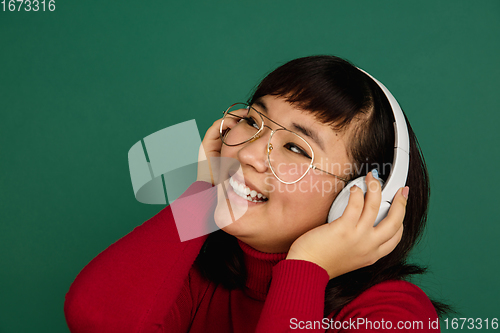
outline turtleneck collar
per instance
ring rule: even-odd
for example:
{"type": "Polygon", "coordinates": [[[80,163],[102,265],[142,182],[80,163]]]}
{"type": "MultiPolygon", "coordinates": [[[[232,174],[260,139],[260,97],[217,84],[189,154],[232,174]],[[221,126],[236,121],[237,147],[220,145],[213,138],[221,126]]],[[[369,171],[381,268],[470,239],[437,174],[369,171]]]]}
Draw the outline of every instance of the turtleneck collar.
{"type": "Polygon", "coordinates": [[[258,251],[247,244],[238,239],[238,243],[244,254],[245,265],[247,272],[247,276],[245,292],[248,296],[258,300],[265,300],[268,292],[271,280],[273,267],[282,260],[286,258],[287,253],[266,253],[258,251]]]}

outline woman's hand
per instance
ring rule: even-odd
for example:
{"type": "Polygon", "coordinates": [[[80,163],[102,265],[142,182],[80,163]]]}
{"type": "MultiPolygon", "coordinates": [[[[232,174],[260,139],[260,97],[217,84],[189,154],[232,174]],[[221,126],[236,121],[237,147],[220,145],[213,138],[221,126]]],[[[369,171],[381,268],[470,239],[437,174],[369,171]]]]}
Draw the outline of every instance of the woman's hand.
{"type": "MultiPolygon", "coordinates": [[[[215,121],[207,131],[200,147],[198,159],[198,173],[197,180],[209,182],[215,185],[216,178],[214,172],[218,168],[210,161],[215,162],[221,155],[222,142],[220,138],[220,129],[222,118],[215,121]]],[[[223,126],[223,132],[228,130],[237,123],[237,118],[230,117],[226,117],[223,126]]]]}
{"type": "Polygon", "coordinates": [[[310,261],[325,269],[329,275],[330,279],[372,264],[392,251],[400,241],[403,233],[403,221],[405,214],[407,200],[402,193],[404,188],[400,189],[395,196],[387,216],[375,227],[373,226],[379,210],[381,199],[381,185],[370,172],[366,177],[368,191],[363,198],[363,192],[358,186],[352,186],[348,204],[342,216],[333,222],[319,226],[307,232],[294,241],[286,258],[310,261]]]}

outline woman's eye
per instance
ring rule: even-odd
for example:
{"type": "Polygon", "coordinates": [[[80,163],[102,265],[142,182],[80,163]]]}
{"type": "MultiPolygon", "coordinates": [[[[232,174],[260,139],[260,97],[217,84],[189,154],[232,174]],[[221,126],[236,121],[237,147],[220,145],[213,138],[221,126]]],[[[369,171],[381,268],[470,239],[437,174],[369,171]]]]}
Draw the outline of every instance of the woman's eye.
{"type": "Polygon", "coordinates": [[[247,124],[250,126],[255,128],[256,129],[260,129],[260,125],[259,127],[258,125],[253,118],[249,117],[247,117],[243,119],[247,122],[247,124]]]}
{"type": "Polygon", "coordinates": [[[308,153],[301,148],[297,145],[293,143],[286,143],[284,147],[294,153],[302,155],[310,159],[311,158],[308,153]]]}

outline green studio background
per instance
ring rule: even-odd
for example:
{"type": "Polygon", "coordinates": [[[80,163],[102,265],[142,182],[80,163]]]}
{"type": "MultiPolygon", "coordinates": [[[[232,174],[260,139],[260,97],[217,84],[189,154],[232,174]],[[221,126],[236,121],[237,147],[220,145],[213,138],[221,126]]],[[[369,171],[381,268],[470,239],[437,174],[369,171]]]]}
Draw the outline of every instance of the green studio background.
{"type": "Polygon", "coordinates": [[[431,272],[416,282],[432,297],[450,302],[460,313],[455,317],[500,318],[498,276],[499,234],[497,181],[500,68],[498,61],[500,33],[500,1],[351,1],[189,1],[111,2],[55,0],[56,10],[0,12],[0,332],[68,332],[63,313],[64,296],[78,272],[101,251],[164,207],[141,204],[134,199],[126,156],[131,145],[153,132],[190,119],[196,119],[201,135],[231,102],[246,100],[253,87],[271,70],[293,58],[315,54],[333,54],[347,58],[385,83],[402,105],[418,137],[428,164],[433,189],[426,235],[412,256],[416,262],[430,266],[431,272]]]}

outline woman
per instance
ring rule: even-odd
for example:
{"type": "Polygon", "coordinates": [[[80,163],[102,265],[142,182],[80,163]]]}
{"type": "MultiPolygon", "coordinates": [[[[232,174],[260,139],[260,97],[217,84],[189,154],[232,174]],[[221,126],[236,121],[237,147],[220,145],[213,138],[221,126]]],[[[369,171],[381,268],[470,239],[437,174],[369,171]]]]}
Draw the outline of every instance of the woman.
{"type": "Polygon", "coordinates": [[[437,312],[423,291],[403,279],[424,272],[420,267],[406,264],[407,255],[418,239],[425,224],[429,191],[426,168],[414,134],[407,121],[411,148],[407,185],[395,194],[388,216],[373,228],[380,205],[381,184],[378,179],[386,180],[393,160],[394,133],[392,112],[384,93],[373,80],[346,61],[333,56],[313,56],[294,60],[276,69],[261,82],[246,107],[233,107],[207,131],[202,143],[206,156],[238,161],[238,172],[227,170],[220,172],[227,177],[218,191],[200,171],[198,180],[176,202],[111,246],[82,270],[67,294],[65,312],[69,327],[74,332],[282,332],[303,328],[318,331],[368,331],[381,328],[427,331],[438,329],[437,312]],[[222,230],[185,242],[179,242],[172,214],[173,209],[184,213],[195,229],[212,217],[222,230]],[[367,194],[355,186],[351,188],[349,202],[342,216],[331,223],[325,223],[333,200],[350,180],[366,174],[367,194]],[[313,158],[314,169],[302,168],[313,158]],[[217,202],[215,213],[210,205],[217,202]]]}

